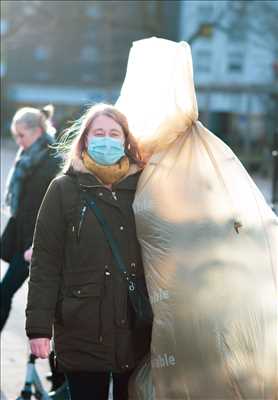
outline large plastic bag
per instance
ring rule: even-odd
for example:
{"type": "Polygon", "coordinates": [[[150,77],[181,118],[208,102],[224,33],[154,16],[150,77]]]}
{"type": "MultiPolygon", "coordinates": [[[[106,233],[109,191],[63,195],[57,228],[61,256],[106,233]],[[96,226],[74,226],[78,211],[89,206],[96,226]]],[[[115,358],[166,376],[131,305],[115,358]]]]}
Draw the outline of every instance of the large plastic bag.
{"type": "Polygon", "coordinates": [[[128,400],[134,400],[147,399],[151,400],[155,398],[155,392],[151,371],[151,366],[150,357],[148,354],[141,362],[136,369],[129,380],[129,393],[128,400]]]}
{"type": "Polygon", "coordinates": [[[151,154],[165,149],[198,118],[197,104],[192,76],[192,61],[190,48],[185,42],[177,43],[153,37],[134,42],[129,57],[126,76],[122,87],[120,96],[116,103],[117,108],[123,111],[128,117],[130,129],[138,141],[144,153],[151,154]]]}
{"type": "Polygon", "coordinates": [[[154,314],[150,365],[145,364],[132,381],[130,392],[136,400],[213,399],[243,399],[272,400],[277,398],[278,389],[277,374],[277,321],[278,219],[266,203],[262,195],[232,150],[198,121],[192,73],[190,47],[185,43],[175,43],[161,39],[152,38],[137,42],[131,51],[126,78],[117,106],[127,115],[134,133],[151,157],[140,179],[133,207],[135,213],[138,237],[141,244],[146,278],[154,314]],[[186,70],[177,77],[172,74],[180,60],[186,70]],[[131,84],[136,76],[141,85],[137,92],[131,84]],[[153,67],[140,69],[142,60],[153,67]],[[168,87],[174,95],[167,97],[168,87]],[[160,113],[159,105],[161,98],[163,106],[160,113]],[[144,57],[145,48],[149,58],[144,57]]]}

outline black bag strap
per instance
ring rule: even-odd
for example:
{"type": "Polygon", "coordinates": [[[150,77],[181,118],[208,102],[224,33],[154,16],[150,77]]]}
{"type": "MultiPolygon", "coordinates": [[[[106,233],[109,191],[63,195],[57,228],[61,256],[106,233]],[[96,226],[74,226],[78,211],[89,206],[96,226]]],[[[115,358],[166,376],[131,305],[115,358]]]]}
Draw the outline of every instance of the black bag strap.
{"type": "Polygon", "coordinates": [[[135,289],[135,284],[131,276],[126,269],[125,264],[119,251],[118,246],[114,238],[111,230],[109,225],[106,220],[101,211],[97,205],[95,200],[84,191],[81,192],[81,197],[84,201],[88,207],[94,214],[101,226],[108,242],[110,246],[111,250],[116,262],[117,267],[123,276],[128,285],[128,291],[132,293],[135,289]]]}

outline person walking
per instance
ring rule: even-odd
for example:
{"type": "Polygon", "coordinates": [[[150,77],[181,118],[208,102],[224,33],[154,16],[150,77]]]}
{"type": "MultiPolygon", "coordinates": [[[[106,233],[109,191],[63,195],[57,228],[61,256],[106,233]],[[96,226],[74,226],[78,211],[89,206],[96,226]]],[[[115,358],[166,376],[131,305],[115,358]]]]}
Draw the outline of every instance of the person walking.
{"type": "Polygon", "coordinates": [[[144,164],[137,145],[130,131],[125,116],[113,106],[101,104],[92,107],[69,129],[68,134],[76,136],[69,149],[64,174],[53,180],[46,194],[38,216],[34,239],[26,314],[26,330],[32,353],[41,358],[47,357],[50,351],[50,341],[53,335],[58,368],[65,372],[72,400],[107,400],[111,375],[113,380],[113,400],[128,400],[128,381],[135,368],[149,351],[152,326],[151,322],[141,325],[136,324],[136,315],[130,298],[128,286],[119,267],[115,254],[105,233],[107,229],[116,240],[117,251],[125,265],[127,276],[132,276],[136,287],[139,283],[147,297],[147,291],[141,257],[141,251],[137,238],[132,205],[138,180],[144,164]],[[105,230],[98,219],[99,214],[105,219],[105,230]],[[97,210],[96,215],[91,207],[92,202],[97,210]]]}
{"type": "Polygon", "coordinates": [[[9,175],[7,186],[6,203],[11,215],[1,237],[1,259],[9,263],[8,269],[0,284],[1,300],[1,321],[0,330],[2,331],[10,313],[13,296],[22,285],[28,276],[28,267],[31,255],[31,248],[36,217],[44,195],[49,184],[59,171],[60,158],[56,156],[50,146],[54,144],[53,136],[55,129],[51,122],[54,109],[51,104],[41,109],[26,107],[19,109],[13,117],[11,125],[11,132],[19,148],[13,167],[9,175]]]}

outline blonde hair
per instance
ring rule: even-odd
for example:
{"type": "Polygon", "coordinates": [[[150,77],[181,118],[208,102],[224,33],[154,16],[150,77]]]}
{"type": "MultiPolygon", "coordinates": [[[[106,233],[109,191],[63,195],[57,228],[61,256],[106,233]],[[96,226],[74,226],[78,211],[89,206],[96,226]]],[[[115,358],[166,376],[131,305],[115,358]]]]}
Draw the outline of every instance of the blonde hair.
{"type": "Polygon", "coordinates": [[[52,119],[54,112],[54,106],[49,104],[41,109],[30,107],[24,107],[19,109],[15,114],[12,120],[11,127],[12,134],[16,134],[16,125],[20,123],[24,124],[31,130],[35,129],[39,127],[45,132],[53,136],[56,132],[56,130],[52,123],[51,119],[52,119]]]}
{"type": "Polygon", "coordinates": [[[144,167],[144,164],[136,141],[129,129],[127,118],[118,110],[114,106],[103,103],[99,103],[90,107],[81,118],[74,122],[64,133],[59,146],[59,149],[66,154],[65,161],[64,171],[68,170],[72,163],[72,160],[77,158],[82,159],[82,153],[86,148],[86,142],[88,131],[93,121],[99,116],[104,115],[110,117],[122,127],[125,137],[125,152],[129,159],[140,167],[144,167]]]}

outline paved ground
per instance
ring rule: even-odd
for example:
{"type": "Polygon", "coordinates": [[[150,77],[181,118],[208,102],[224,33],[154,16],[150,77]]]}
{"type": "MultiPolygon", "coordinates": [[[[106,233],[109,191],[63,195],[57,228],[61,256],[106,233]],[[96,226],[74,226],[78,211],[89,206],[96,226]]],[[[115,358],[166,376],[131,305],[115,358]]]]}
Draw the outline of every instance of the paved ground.
{"type": "MultiPolygon", "coordinates": [[[[24,381],[26,361],[29,351],[24,329],[24,312],[26,301],[27,288],[26,284],[19,290],[14,299],[12,313],[1,336],[1,400],[14,400],[19,394],[24,381]]],[[[6,178],[12,162],[14,158],[16,149],[15,145],[9,141],[2,142],[1,155],[1,205],[3,202],[3,196],[6,178]]],[[[267,200],[270,201],[270,195],[271,185],[269,181],[256,177],[256,182],[264,194],[267,200]]],[[[38,368],[43,377],[48,371],[48,362],[43,360],[38,360],[38,368]]],[[[1,232],[6,222],[6,217],[1,212],[1,232]]],[[[7,266],[1,261],[1,276],[3,276],[7,266]]]]}

